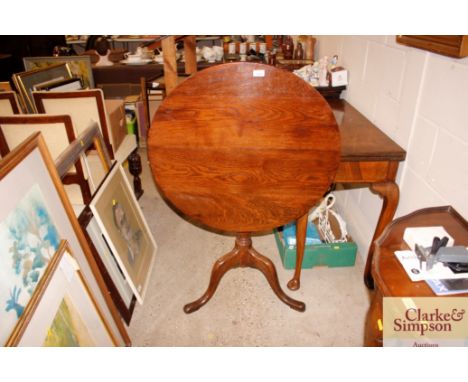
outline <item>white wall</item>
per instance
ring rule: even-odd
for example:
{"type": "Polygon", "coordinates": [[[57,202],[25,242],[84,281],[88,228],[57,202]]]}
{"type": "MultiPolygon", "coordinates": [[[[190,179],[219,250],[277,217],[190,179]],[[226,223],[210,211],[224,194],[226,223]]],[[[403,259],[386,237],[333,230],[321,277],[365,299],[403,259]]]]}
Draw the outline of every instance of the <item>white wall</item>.
{"type": "MultiPolygon", "coordinates": [[[[395,217],[401,216],[421,208],[432,206],[451,205],[468,220],[468,58],[456,59],[397,44],[394,36],[317,36],[316,58],[338,54],[340,64],[349,70],[349,86],[343,97],[390,137],[407,151],[406,161],[401,163],[397,179],[400,189],[400,201],[395,217]]],[[[339,192],[340,211],[348,221],[348,229],[358,244],[360,255],[366,257],[382,204],[381,199],[366,189],[339,192]]]]}

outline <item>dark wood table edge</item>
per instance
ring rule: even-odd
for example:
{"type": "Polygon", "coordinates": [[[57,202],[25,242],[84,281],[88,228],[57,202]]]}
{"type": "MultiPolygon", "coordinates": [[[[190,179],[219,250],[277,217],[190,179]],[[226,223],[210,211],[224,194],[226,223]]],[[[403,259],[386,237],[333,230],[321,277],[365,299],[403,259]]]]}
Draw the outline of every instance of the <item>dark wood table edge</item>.
{"type": "MultiPolygon", "coordinates": [[[[402,216],[394,220],[389,224],[387,226],[382,233],[374,242],[374,254],[371,271],[373,276],[373,279],[381,285],[383,285],[383,278],[377,268],[377,264],[379,263],[381,256],[380,248],[392,231],[394,227],[405,221],[411,221],[413,218],[424,215],[438,213],[438,214],[445,213],[450,216],[468,231],[468,223],[450,204],[445,206],[429,207],[418,210],[402,216]]],[[[384,287],[380,291],[385,295],[389,295],[390,291],[384,287]]],[[[410,248],[406,246],[408,250],[410,248]]]]}
{"type": "MultiPolygon", "coordinates": [[[[468,231],[468,222],[450,205],[443,206],[429,207],[417,210],[393,220],[384,230],[380,236],[375,241],[375,251],[373,259],[371,272],[377,286],[373,292],[369,309],[366,318],[364,341],[364,345],[368,347],[379,347],[383,346],[383,297],[418,297],[413,293],[402,295],[395,295],[386,285],[378,267],[382,254],[380,248],[391,233],[395,226],[419,216],[436,213],[446,213],[450,216],[468,231]]],[[[455,295],[461,297],[467,297],[468,293],[455,295]]],[[[407,248],[410,248],[405,244],[403,245],[407,248]]],[[[414,283],[424,283],[424,281],[414,283]]],[[[404,272],[403,268],[400,269],[404,272]]],[[[454,295],[450,295],[452,298],[454,295]]]]}

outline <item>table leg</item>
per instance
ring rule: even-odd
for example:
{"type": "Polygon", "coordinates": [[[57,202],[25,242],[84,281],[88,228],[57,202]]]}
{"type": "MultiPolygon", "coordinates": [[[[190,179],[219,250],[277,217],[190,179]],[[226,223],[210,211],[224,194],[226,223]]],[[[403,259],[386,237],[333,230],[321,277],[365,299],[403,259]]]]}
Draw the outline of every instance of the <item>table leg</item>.
{"type": "Polygon", "coordinates": [[[217,260],[213,266],[209,284],[208,288],[205,292],[200,298],[195,301],[184,306],[184,312],[188,314],[194,312],[200,308],[208,302],[214,294],[221,279],[228,270],[232,268],[238,267],[240,265],[239,250],[236,245],[236,247],[228,253],[217,260]]]}
{"type": "Polygon", "coordinates": [[[388,224],[392,221],[398,205],[399,197],[399,189],[397,184],[392,181],[387,182],[375,183],[370,185],[370,190],[383,198],[383,203],[382,208],[376,228],[370,245],[364,272],[364,282],[369,289],[374,289],[374,281],[371,274],[372,261],[374,250],[374,242],[382,233],[388,224]]]}
{"type": "Polygon", "coordinates": [[[209,286],[203,295],[198,299],[184,306],[184,312],[188,314],[196,311],[208,302],[214,294],[219,283],[224,274],[230,269],[240,267],[251,267],[259,270],[263,273],[277,297],[291,308],[301,312],[305,311],[305,305],[304,303],[291,298],[284,293],[280,286],[275,267],[271,260],[257,252],[252,246],[251,238],[249,234],[244,233],[237,235],[234,249],[230,252],[219,259],[215,263],[212,270],[209,286]]]}
{"type": "Polygon", "coordinates": [[[383,298],[379,290],[377,289],[373,297],[372,302],[367,315],[365,329],[364,346],[382,346],[383,342],[383,313],[382,304],[383,298]]]}
{"type": "Polygon", "coordinates": [[[284,293],[280,286],[276,270],[274,265],[270,259],[264,256],[257,252],[254,248],[250,248],[249,251],[250,266],[259,270],[263,273],[269,283],[271,288],[280,300],[291,308],[300,312],[305,312],[305,305],[304,303],[291,298],[284,293]]]}
{"type": "Polygon", "coordinates": [[[300,280],[302,265],[304,254],[305,248],[306,234],[308,213],[299,218],[296,223],[296,262],[295,271],[292,279],[288,282],[287,287],[291,290],[298,290],[300,287],[300,280]]]}

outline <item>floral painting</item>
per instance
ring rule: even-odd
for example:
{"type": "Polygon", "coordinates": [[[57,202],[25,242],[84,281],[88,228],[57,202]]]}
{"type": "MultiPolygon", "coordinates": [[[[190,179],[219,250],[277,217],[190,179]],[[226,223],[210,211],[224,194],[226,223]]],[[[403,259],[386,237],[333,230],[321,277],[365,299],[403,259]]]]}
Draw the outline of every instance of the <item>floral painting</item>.
{"type": "Polygon", "coordinates": [[[59,247],[60,239],[56,228],[49,213],[39,186],[35,184],[11,210],[4,220],[0,222],[0,344],[4,344],[21,316],[46,268],[49,261],[59,247]]]}

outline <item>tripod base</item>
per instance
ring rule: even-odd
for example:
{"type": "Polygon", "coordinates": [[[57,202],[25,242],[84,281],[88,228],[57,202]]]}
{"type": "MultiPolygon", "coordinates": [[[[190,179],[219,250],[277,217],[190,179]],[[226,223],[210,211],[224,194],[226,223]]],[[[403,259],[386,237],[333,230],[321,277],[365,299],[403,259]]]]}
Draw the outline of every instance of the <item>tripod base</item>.
{"type": "Polygon", "coordinates": [[[184,306],[184,312],[188,314],[196,311],[208,302],[214,294],[221,279],[228,270],[239,267],[250,267],[260,270],[264,275],[275,293],[279,299],[291,308],[301,312],[305,311],[305,303],[293,299],[286,295],[280,287],[278,278],[275,267],[271,260],[257,252],[252,246],[252,242],[250,234],[237,234],[234,249],[216,261],[213,267],[210,280],[209,285],[205,293],[198,299],[184,306]]]}

